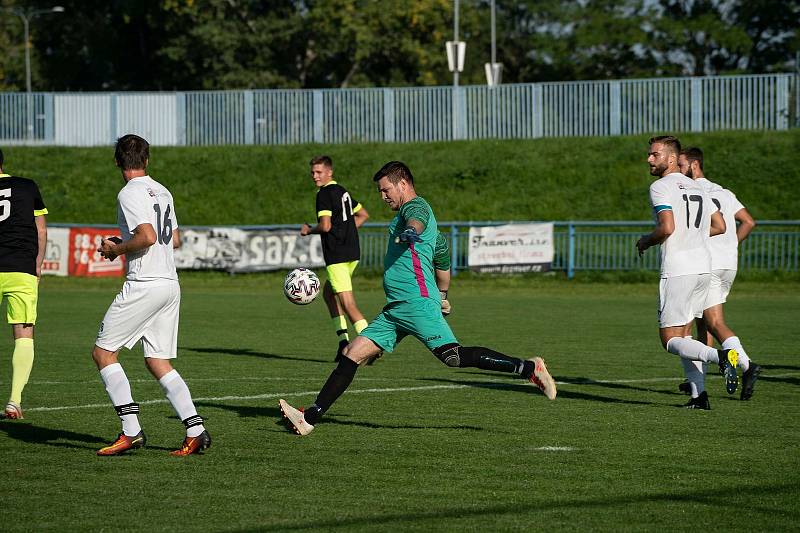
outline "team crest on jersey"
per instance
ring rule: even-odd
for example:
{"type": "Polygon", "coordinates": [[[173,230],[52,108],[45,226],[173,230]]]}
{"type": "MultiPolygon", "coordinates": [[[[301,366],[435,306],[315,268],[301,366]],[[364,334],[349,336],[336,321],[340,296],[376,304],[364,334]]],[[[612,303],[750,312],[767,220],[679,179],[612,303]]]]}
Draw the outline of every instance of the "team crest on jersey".
{"type": "Polygon", "coordinates": [[[152,197],[156,197],[156,195],[152,190],[152,189],[148,187],[146,190],[147,190],[148,194],[152,197]]]}

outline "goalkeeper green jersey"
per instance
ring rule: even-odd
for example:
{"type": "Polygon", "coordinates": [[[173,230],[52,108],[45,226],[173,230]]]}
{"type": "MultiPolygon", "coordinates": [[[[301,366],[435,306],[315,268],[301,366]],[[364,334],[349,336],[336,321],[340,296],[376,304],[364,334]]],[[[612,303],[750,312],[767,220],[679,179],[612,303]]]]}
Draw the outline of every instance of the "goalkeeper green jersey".
{"type": "Polygon", "coordinates": [[[422,197],[417,197],[403,205],[389,225],[389,240],[384,262],[384,270],[383,283],[388,303],[425,298],[441,299],[436,285],[433,264],[438,232],[437,223],[431,207],[422,197]],[[415,243],[397,242],[400,235],[408,226],[408,222],[411,218],[423,223],[424,229],[420,234],[421,241],[415,243]]]}

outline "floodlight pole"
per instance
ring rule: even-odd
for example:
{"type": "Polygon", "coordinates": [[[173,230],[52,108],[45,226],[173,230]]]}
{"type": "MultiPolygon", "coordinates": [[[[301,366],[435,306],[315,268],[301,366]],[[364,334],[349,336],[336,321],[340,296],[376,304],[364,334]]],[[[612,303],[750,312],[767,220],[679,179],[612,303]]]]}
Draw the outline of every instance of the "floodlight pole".
{"type": "Polygon", "coordinates": [[[28,11],[16,8],[3,8],[3,10],[18,16],[23,21],[25,48],[26,91],[27,138],[32,141],[34,136],[32,90],[30,48],[31,48],[29,27],[31,21],[36,15],[51,13],[61,13],[65,11],[65,8],[61,6],[53,6],[53,8],[28,11]]]}
{"type": "Polygon", "coordinates": [[[496,62],[496,39],[495,4],[495,0],[491,0],[491,62],[493,66],[496,62]]]}
{"type": "MultiPolygon", "coordinates": [[[[454,0],[454,42],[457,43],[459,42],[459,0],[454,0]]],[[[459,82],[458,59],[457,47],[456,46],[455,61],[455,67],[453,73],[453,86],[458,88],[459,82]]]]}

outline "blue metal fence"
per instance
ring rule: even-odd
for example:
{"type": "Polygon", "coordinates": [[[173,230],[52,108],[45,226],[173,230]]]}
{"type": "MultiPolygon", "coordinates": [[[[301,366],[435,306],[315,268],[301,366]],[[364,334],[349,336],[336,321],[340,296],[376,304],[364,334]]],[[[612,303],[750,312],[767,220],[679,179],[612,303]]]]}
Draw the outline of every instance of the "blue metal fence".
{"type": "Polygon", "coordinates": [[[800,76],[793,74],[513,84],[496,86],[426,87],[305,90],[259,90],[141,93],[34,93],[29,100],[25,93],[0,93],[0,142],[82,146],[110,144],[123,133],[138,133],[157,145],[199,145],[394,142],[425,142],[464,139],[626,135],[653,132],[715,131],[725,129],[785,129],[798,123],[800,111],[800,76]],[[28,119],[33,122],[33,135],[28,137],[28,119]]]}
{"type": "MultiPolygon", "coordinates": [[[[555,221],[554,226],[554,254],[552,270],[563,271],[571,278],[579,271],[608,271],[659,270],[658,246],[651,248],[640,258],[634,245],[640,236],[653,230],[653,223],[648,221],[555,221]]],[[[800,220],[767,221],[757,221],[757,226],[739,248],[739,271],[755,270],[797,272],[800,267],[800,220]]],[[[450,221],[438,223],[439,229],[447,235],[451,251],[453,275],[468,269],[469,227],[532,223],[525,221],[450,221]]],[[[361,250],[360,268],[382,270],[387,243],[387,223],[366,222],[359,231],[361,250]]],[[[299,225],[241,225],[240,229],[253,230],[300,229],[299,225]]],[[[116,226],[105,224],[80,224],[83,227],[115,228],[116,226]]],[[[67,227],[75,225],[54,223],[51,227],[67,227]]]]}
{"type": "MultiPolygon", "coordinates": [[[[658,247],[651,248],[640,259],[635,244],[640,236],[652,230],[654,223],[642,221],[570,221],[566,222],[554,222],[554,255],[552,269],[566,272],[569,278],[579,271],[658,270],[659,265],[658,247]]],[[[759,221],[757,227],[745,241],[740,244],[739,255],[739,270],[775,270],[796,272],[800,263],[800,221],[759,221]]],[[[452,254],[453,273],[468,269],[469,227],[528,222],[439,222],[440,230],[448,235],[452,254]]],[[[362,249],[361,266],[365,268],[381,269],[386,246],[386,225],[366,223],[359,232],[362,249]]]]}

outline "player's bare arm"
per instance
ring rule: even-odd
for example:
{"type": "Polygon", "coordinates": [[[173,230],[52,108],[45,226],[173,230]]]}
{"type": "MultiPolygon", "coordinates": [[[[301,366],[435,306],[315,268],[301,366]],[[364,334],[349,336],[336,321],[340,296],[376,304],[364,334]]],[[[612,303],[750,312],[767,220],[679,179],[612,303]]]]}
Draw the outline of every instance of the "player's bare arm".
{"type": "Polygon", "coordinates": [[[710,236],[713,236],[725,233],[726,229],[726,224],[722,215],[720,211],[715,211],[711,216],[710,236]]]}
{"type": "Polygon", "coordinates": [[[301,235],[306,236],[310,234],[319,234],[328,233],[331,229],[332,226],[331,217],[326,215],[324,215],[319,218],[319,221],[317,225],[313,227],[306,223],[305,222],[301,228],[301,235]]]}
{"type": "Polygon", "coordinates": [[[151,246],[157,241],[157,236],[155,230],[152,225],[147,222],[136,227],[133,232],[133,237],[127,241],[123,241],[118,243],[111,239],[102,239],[101,246],[98,250],[102,256],[112,261],[119,256],[142,250],[151,246]]]}
{"type": "Polygon", "coordinates": [[[651,233],[643,236],[638,240],[636,245],[640,256],[650,247],[663,243],[674,231],[675,227],[674,220],[674,216],[672,210],[666,209],[659,212],[657,225],[651,233]]]}
{"type": "Polygon", "coordinates": [[[736,231],[738,242],[741,242],[747,238],[756,225],[755,221],[749,213],[746,208],[742,208],[734,214],[734,218],[739,224],[736,231]]]}
{"type": "Polygon", "coordinates": [[[359,204],[356,211],[353,212],[354,221],[357,228],[360,228],[369,218],[369,214],[367,210],[360,204],[359,204]]]}
{"type": "Polygon", "coordinates": [[[38,251],[36,259],[36,274],[38,278],[41,278],[41,271],[47,243],[47,231],[45,215],[40,215],[35,217],[35,221],[38,239],[38,251]]]}
{"type": "Polygon", "coordinates": [[[172,231],[172,237],[173,249],[178,249],[181,245],[180,232],[177,228],[172,231]]]}

